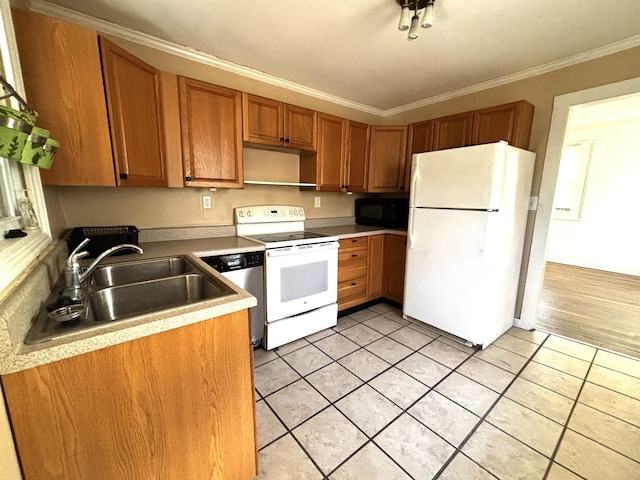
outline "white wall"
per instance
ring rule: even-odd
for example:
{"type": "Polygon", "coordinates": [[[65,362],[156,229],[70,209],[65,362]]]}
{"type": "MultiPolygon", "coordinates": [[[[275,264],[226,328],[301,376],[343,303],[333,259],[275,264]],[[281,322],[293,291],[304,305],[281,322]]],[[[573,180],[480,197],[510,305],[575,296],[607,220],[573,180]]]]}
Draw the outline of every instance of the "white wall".
{"type": "Polygon", "coordinates": [[[548,261],[635,275],[640,275],[640,173],[640,119],[636,119],[602,124],[570,127],[565,143],[591,139],[595,139],[595,146],[588,176],[581,219],[577,221],[567,220],[552,220],[547,253],[548,261]]]}

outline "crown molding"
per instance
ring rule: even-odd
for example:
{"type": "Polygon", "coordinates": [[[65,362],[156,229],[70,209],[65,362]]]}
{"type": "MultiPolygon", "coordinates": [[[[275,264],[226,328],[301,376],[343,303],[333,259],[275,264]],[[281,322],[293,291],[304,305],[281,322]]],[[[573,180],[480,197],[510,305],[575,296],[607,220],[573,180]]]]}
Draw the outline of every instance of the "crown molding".
{"type": "Polygon", "coordinates": [[[74,23],[84,25],[97,31],[191,60],[268,84],[279,87],[366,113],[382,117],[386,111],[336,96],[280,78],[248,67],[235,64],[212,55],[201,52],[189,47],[183,46],[131,29],[60,6],[39,0],[26,0],[27,7],[31,10],[74,23]]]}
{"type": "Polygon", "coordinates": [[[183,46],[134,30],[57,5],[40,0],[25,0],[27,7],[32,10],[67,21],[84,25],[98,31],[162,51],[265,83],[366,113],[384,118],[403,113],[419,108],[533,77],[592,60],[628,49],[640,46],[640,34],[626,39],[559,60],[463,88],[390,109],[383,110],[336,96],[280,78],[245,66],[238,65],[209,54],[203,53],[189,47],[183,46]]]}

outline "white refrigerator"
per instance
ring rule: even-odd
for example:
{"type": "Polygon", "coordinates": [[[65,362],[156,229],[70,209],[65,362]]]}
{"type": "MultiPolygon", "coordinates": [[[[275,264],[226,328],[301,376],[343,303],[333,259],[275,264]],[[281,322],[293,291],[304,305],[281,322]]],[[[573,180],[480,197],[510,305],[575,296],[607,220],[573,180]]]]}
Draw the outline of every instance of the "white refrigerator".
{"type": "Polygon", "coordinates": [[[485,348],[513,325],[529,200],[535,157],[534,153],[510,146],[505,142],[488,144],[412,155],[410,203],[403,312],[406,318],[416,319],[481,347],[485,348]]]}

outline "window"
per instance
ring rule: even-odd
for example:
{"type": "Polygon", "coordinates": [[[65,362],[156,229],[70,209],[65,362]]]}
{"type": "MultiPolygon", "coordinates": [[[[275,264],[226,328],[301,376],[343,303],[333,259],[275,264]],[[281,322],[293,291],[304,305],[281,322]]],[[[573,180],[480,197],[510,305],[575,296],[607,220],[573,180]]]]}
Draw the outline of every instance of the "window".
{"type": "Polygon", "coordinates": [[[554,218],[565,220],[580,220],[586,187],[588,173],[594,145],[594,140],[586,140],[565,145],[561,157],[554,199],[554,218]]]}
{"type": "MultiPolygon", "coordinates": [[[[0,158],[0,297],[5,293],[11,282],[35,260],[40,253],[51,241],[47,215],[38,168],[23,165],[11,160],[0,158]],[[8,230],[20,228],[20,212],[18,208],[19,200],[28,197],[33,206],[40,228],[28,231],[27,237],[7,240],[3,236],[8,230]]],[[[24,90],[14,34],[9,0],[0,0],[0,70],[4,78],[24,97],[24,90]]],[[[18,104],[12,99],[4,99],[5,104],[17,109],[18,104]]]]}

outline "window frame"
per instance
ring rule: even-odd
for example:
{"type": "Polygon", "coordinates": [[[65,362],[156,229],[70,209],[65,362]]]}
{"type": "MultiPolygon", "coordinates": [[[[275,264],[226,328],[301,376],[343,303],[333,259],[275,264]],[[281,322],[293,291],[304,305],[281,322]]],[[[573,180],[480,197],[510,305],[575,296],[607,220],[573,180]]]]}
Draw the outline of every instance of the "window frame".
{"type": "MultiPolygon", "coordinates": [[[[0,192],[7,200],[7,217],[0,219],[0,272],[0,299],[8,294],[14,281],[36,261],[44,249],[51,244],[52,239],[42,185],[38,168],[21,164],[8,160],[3,160],[4,164],[2,169],[5,173],[0,176],[0,192]],[[11,228],[17,228],[18,220],[15,210],[16,195],[14,190],[25,191],[33,205],[40,225],[39,229],[29,231],[26,237],[8,240],[4,238],[4,233],[11,228]]],[[[0,55],[4,77],[22,97],[26,99],[9,0],[0,0],[0,55]]]]}

